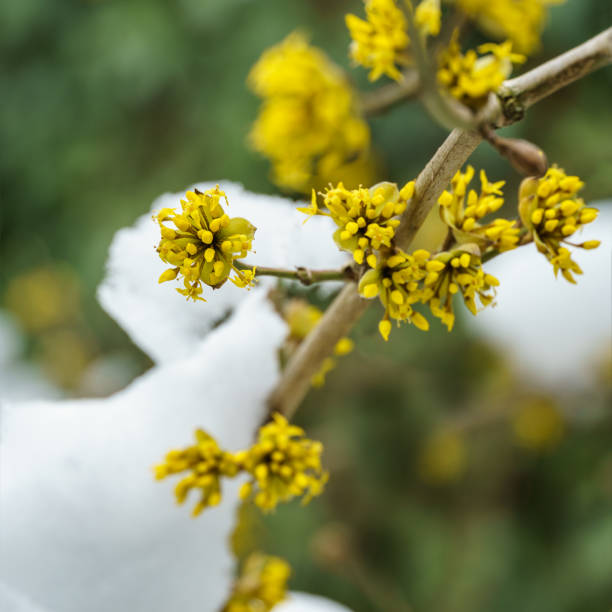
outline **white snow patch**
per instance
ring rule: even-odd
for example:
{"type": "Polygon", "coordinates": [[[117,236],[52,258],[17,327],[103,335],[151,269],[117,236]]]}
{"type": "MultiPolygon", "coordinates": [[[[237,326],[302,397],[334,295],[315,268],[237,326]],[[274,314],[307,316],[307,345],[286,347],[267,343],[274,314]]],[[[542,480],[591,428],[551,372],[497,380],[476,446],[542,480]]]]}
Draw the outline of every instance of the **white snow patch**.
{"type": "Polygon", "coordinates": [[[261,295],[251,294],[227,322],[212,332],[182,360],[155,367],[121,392],[106,399],[4,404],[0,410],[0,581],[7,589],[54,612],[108,612],[112,610],[130,610],[198,612],[216,610],[228,593],[233,563],[226,543],[235,519],[238,481],[225,484],[223,503],[192,520],[189,515],[194,499],[188,500],[186,507],[176,507],[173,495],[174,478],[156,483],[150,467],[161,461],[168,449],[190,445],[196,426],[209,431],[225,448],[236,449],[248,446],[265,411],[265,399],[278,379],[276,352],[287,328],[261,295]]]}

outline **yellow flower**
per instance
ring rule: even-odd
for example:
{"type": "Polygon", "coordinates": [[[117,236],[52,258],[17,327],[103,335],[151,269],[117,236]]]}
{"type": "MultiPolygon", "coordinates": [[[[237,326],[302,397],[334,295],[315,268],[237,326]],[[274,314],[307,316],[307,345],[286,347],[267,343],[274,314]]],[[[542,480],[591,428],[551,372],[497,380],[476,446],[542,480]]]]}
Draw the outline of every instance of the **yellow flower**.
{"type": "Polygon", "coordinates": [[[260,428],[258,439],[254,445],[248,450],[238,453],[236,457],[242,468],[252,476],[252,480],[244,485],[241,490],[241,496],[244,500],[253,496],[255,504],[266,511],[273,510],[279,502],[285,502],[295,497],[303,497],[303,503],[309,502],[312,497],[320,495],[328,478],[328,473],[323,470],[321,464],[322,444],[308,439],[301,428],[289,424],[286,418],[276,412],[269,423],[260,428]]]}
{"type": "MultiPolygon", "coordinates": [[[[283,315],[289,326],[289,337],[286,341],[290,348],[294,348],[302,342],[318,323],[323,314],[321,310],[305,301],[298,299],[292,299],[284,309],[283,315]]],[[[311,380],[312,387],[320,387],[324,385],[326,375],[336,367],[336,361],[331,356],[324,359],[318,372],[314,374],[311,380]]],[[[343,356],[351,352],[354,347],[353,341],[347,337],[343,337],[336,344],[334,348],[334,354],[337,356],[343,356]]]]}
{"type": "Polygon", "coordinates": [[[240,269],[235,266],[234,270],[237,276],[229,279],[235,285],[240,288],[246,288],[248,290],[255,285],[256,281],[255,277],[256,273],[256,265],[251,270],[245,269],[240,269]]]}
{"type": "Polygon", "coordinates": [[[11,279],[6,289],[6,303],[8,307],[27,331],[36,333],[65,324],[78,318],[80,308],[79,299],[79,289],[77,279],[69,269],[58,265],[51,265],[47,264],[27,271],[11,279]]]}
{"type": "Polygon", "coordinates": [[[469,50],[462,55],[457,38],[456,31],[448,47],[440,54],[437,78],[441,86],[462,103],[476,110],[486,102],[489,93],[497,91],[504,81],[512,73],[512,64],[521,63],[525,60],[524,56],[512,52],[512,43],[507,41],[500,45],[489,43],[478,46],[478,53],[483,54],[479,57],[475,50],[469,50]]]}
{"type": "Polygon", "coordinates": [[[519,52],[528,54],[537,49],[540,43],[540,36],[546,20],[548,6],[562,3],[566,0],[454,0],[458,5],[468,16],[476,21],[483,30],[497,38],[511,40],[519,52]]]}
{"type": "Polygon", "coordinates": [[[398,322],[408,321],[425,331],[429,329],[429,324],[422,314],[412,309],[413,304],[423,301],[423,283],[427,275],[426,265],[430,257],[430,252],[423,250],[419,250],[409,255],[399,251],[384,261],[375,269],[366,271],[359,284],[359,290],[362,296],[371,299],[378,296],[385,309],[385,315],[379,326],[379,330],[383,338],[387,341],[391,328],[390,317],[398,322]]]}
{"type": "Polygon", "coordinates": [[[300,192],[307,192],[313,184],[325,184],[338,169],[346,167],[347,163],[367,156],[370,140],[369,127],[358,113],[356,98],[343,72],[327,58],[323,52],[311,46],[302,34],[294,32],[283,41],[267,50],[253,67],[248,78],[249,87],[264,100],[258,115],[248,138],[253,149],[270,159],[273,166],[273,180],[279,187],[300,192]]]}
{"type": "Polygon", "coordinates": [[[234,453],[222,450],[212,436],[200,429],[195,431],[196,444],[181,450],[173,450],[167,453],[164,462],[153,469],[158,480],[183,472],[190,472],[175,486],[175,495],[178,503],[183,503],[192,489],[199,489],[202,496],[192,512],[195,517],[208,507],[218,505],[221,500],[221,477],[232,478],[243,472],[249,473],[253,480],[244,484],[240,492],[241,498],[245,500],[254,492],[254,503],[266,511],[274,509],[279,502],[285,502],[295,497],[303,497],[303,503],[309,502],[312,497],[321,495],[329,474],[323,470],[321,464],[322,444],[306,438],[302,429],[292,425],[281,414],[274,414],[271,421],[259,429],[258,438],[251,448],[234,453]]]}
{"type": "Polygon", "coordinates": [[[335,368],[336,363],[334,359],[330,357],[326,357],[322,362],[318,370],[311,378],[311,384],[314,388],[318,388],[322,387],[325,383],[325,379],[327,374],[335,368]]]}
{"type": "Polygon", "coordinates": [[[584,184],[577,176],[569,176],[560,168],[552,166],[542,178],[526,178],[521,185],[519,196],[519,212],[523,223],[531,233],[537,248],[553,265],[555,276],[560,271],[569,282],[576,283],[573,274],[582,274],[582,270],[571,258],[571,252],[561,244],[565,243],[590,250],[599,246],[599,241],[588,241],[578,244],[566,242],[570,237],[583,226],[595,220],[598,214],[597,209],[587,207],[582,199],[576,196],[584,184]]]}
{"type": "Polygon", "coordinates": [[[366,21],[352,14],[346,15],[345,21],[351,37],[350,56],[358,64],[370,69],[369,80],[374,81],[384,74],[391,78],[399,81],[402,77],[399,67],[407,65],[409,61],[407,52],[410,42],[407,30],[406,18],[401,8],[398,7],[394,0],[365,0],[366,21]]]}
{"type": "Polygon", "coordinates": [[[283,315],[288,324],[290,337],[300,342],[310,333],[318,323],[324,313],[318,308],[301,299],[293,299],[285,306],[283,315]]]}
{"type": "Polygon", "coordinates": [[[379,297],[385,309],[385,315],[379,326],[380,333],[386,341],[391,330],[390,317],[398,322],[409,321],[424,331],[430,329],[427,320],[418,312],[413,309],[413,305],[417,303],[428,304],[433,315],[441,319],[450,332],[453,326],[455,318],[452,303],[453,296],[458,293],[462,294],[465,304],[474,316],[478,311],[476,297],[484,308],[493,301],[494,295],[491,293],[499,283],[496,278],[483,272],[481,265],[480,252],[476,244],[465,244],[449,252],[442,252],[432,256],[427,250],[418,250],[409,255],[398,250],[375,269],[365,272],[359,284],[359,291],[362,296],[369,299],[379,297]]]}
{"type": "Polygon", "coordinates": [[[556,446],[562,439],[564,432],[564,419],[553,401],[546,398],[533,398],[522,405],[514,418],[512,423],[515,436],[522,446],[535,450],[542,450],[556,446]]]}
{"type": "Polygon", "coordinates": [[[481,191],[480,195],[474,190],[466,189],[474,176],[474,170],[472,166],[467,166],[465,173],[458,171],[452,179],[450,191],[444,191],[438,200],[441,219],[453,230],[453,235],[459,243],[472,242],[478,244],[482,251],[489,247],[501,252],[516,248],[520,231],[516,222],[503,219],[496,219],[487,224],[480,224],[482,218],[498,210],[504,203],[502,188],[506,181],[490,183],[487,178],[484,170],[480,170],[481,191]]]}
{"type": "Polygon", "coordinates": [[[439,253],[428,263],[429,269],[422,301],[429,304],[432,314],[440,319],[447,327],[450,332],[454,324],[455,317],[452,304],[452,297],[457,293],[461,293],[465,304],[469,311],[475,316],[478,311],[477,298],[483,308],[492,303],[495,295],[495,287],[499,285],[499,280],[483,271],[478,246],[466,244],[456,248],[452,251],[439,253]]]}
{"type": "Polygon", "coordinates": [[[440,30],[441,23],[441,15],[440,0],[422,0],[417,7],[415,11],[415,23],[424,35],[428,35],[437,36],[440,30]]]}
{"type": "Polygon", "coordinates": [[[316,214],[330,216],[338,227],[333,238],[340,248],[351,252],[356,263],[361,264],[366,260],[370,267],[376,267],[378,259],[375,251],[391,247],[391,242],[395,235],[395,231],[401,221],[396,217],[403,213],[414,192],[414,182],[407,183],[400,191],[395,183],[383,182],[373,186],[369,189],[363,188],[347,190],[341,182],[335,187],[330,187],[320,194],[323,198],[323,204],[327,211],[319,208],[314,192],[311,206],[307,208],[298,208],[302,212],[310,216],[316,214]]]}
{"type": "Polygon", "coordinates": [[[238,473],[239,467],[233,455],[220,449],[215,440],[207,433],[199,429],[195,431],[196,444],[182,450],[173,450],[166,454],[165,462],[155,467],[155,476],[159,480],[171,475],[187,471],[191,472],[179,481],[175,489],[175,495],[178,503],[182,504],[192,489],[199,489],[202,497],[193,510],[193,516],[197,516],[205,508],[219,504],[221,497],[220,477],[233,477],[238,473]]]}
{"type": "Polygon", "coordinates": [[[354,348],[354,343],[351,339],[347,337],[342,337],[336,344],[334,348],[334,353],[339,356],[345,355],[351,352],[354,348]]]}
{"type": "Polygon", "coordinates": [[[186,192],[186,200],[181,200],[182,212],[176,212],[168,208],[161,210],[157,216],[161,234],[161,240],[157,248],[160,258],[173,267],[165,271],[159,278],[159,283],[173,280],[182,275],[184,282],[184,289],[176,289],[179,293],[194,300],[202,300],[202,283],[217,288],[224,284],[233,270],[238,274],[239,286],[246,273],[239,271],[234,264],[234,260],[245,257],[252,245],[255,227],[244,218],[230,218],[224,211],[219,200],[223,198],[227,202],[226,194],[217,187],[203,193],[197,190],[186,192]],[[175,228],[163,224],[170,222],[175,228]]]}
{"type": "Polygon", "coordinates": [[[287,590],[287,583],[291,574],[291,569],[288,563],[281,558],[264,555],[260,553],[253,553],[245,560],[240,576],[234,583],[230,597],[221,612],[269,612],[280,602],[286,598],[287,590]]]}
{"type": "Polygon", "coordinates": [[[465,441],[459,433],[451,430],[442,429],[433,433],[427,440],[419,458],[419,469],[420,475],[425,481],[440,484],[455,481],[462,475],[465,470],[467,462],[467,453],[465,441]]]}

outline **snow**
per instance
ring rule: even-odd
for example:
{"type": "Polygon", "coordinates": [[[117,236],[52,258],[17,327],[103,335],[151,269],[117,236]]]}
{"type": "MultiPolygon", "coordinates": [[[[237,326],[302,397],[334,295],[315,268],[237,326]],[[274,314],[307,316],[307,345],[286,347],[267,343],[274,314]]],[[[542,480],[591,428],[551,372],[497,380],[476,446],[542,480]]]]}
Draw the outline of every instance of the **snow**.
{"type": "Polygon", "coordinates": [[[109,612],[113,610],[146,610],[151,612],[216,610],[228,593],[233,562],[226,542],[234,524],[238,482],[225,487],[223,504],[191,520],[188,507],[177,507],[173,501],[173,481],[155,482],[151,468],[169,449],[191,444],[195,427],[207,429],[225,448],[236,449],[248,446],[265,411],[265,398],[277,380],[276,350],[286,333],[286,327],[261,294],[251,293],[227,322],[213,331],[183,358],[155,367],[124,390],[107,399],[10,403],[1,406],[0,455],[0,579],[4,593],[52,612],[109,612]]]}
{"type": "Polygon", "coordinates": [[[24,338],[10,315],[4,311],[0,311],[0,400],[12,401],[21,400],[28,400],[36,398],[56,398],[61,395],[60,391],[53,386],[36,367],[22,360],[22,354],[24,347],[24,338]]]}
{"type": "Polygon", "coordinates": [[[318,596],[297,592],[292,592],[287,600],[274,607],[274,612],[350,612],[348,608],[324,598],[318,596]]]}

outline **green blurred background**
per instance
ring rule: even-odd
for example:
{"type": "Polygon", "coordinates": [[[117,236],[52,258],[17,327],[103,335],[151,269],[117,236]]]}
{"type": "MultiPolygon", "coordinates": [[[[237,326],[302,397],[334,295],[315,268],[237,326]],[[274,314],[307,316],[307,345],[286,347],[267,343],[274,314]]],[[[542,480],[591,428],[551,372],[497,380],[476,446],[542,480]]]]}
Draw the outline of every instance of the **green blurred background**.
{"type": "MultiPolygon", "coordinates": [[[[304,510],[297,505],[284,508],[264,520],[247,511],[237,547],[244,552],[254,543],[289,559],[295,570],[292,587],[325,594],[360,611],[413,609],[423,612],[513,611],[568,612],[608,611],[612,606],[612,457],[609,377],[588,395],[548,398],[516,381],[500,353],[471,338],[460,322],[452,336],[436,326],[427,336],[404,327],[388,345],[378,341],[375,330],[378,313],[370,312],[355,332],[357,351],[340,361],[323,390],[312,393],[298,417],[312,435],[325,441],[332,478],[327,493],[304,510]],[[577,424],[564,417],[578,405],[588,405],[591,417],[577,424]]],[[[232,179],[254,191],[276,193],[268,178],[268,163],[248,150],[245,139],[260,102],[245,88],[246,74],[264,49],[300,27],[339,64],[349,69],[344,13],[362,11],[359,0],[199,0],[65,1],[20,0],[0,3],[0,258],[0,306],[15,313],[27,338],[27,358],[68,394],[108,393],[113,387],[92,388],[82,381],[91,364],[118,358],[131,377],[151,365],[96,303],[95,293],[114,232],[148,210],[155,196],[199,181],[232,179]]],[[[611,95],[612,69],[597,72],[538,105],[506,133],[531,138],[567,171],[587,179],[586,200],[612,196],[611,95]]],[[[446,135],[417,104],[409,102],[370,122],[382,177],[400,182],[413,178],[446,135]]],[[[598,0],[572,0],[552,10],[541,53],[530,59],[528,67],[570,48],[612,23],[612,4],[598,0]]],[[[516,174],[484,145],[472,159],[495,179],[507,179],[510,193],[517,188],[516,174]]],[[[358,88],[370,88],[362,68],[349,71],[358,88]]]]}

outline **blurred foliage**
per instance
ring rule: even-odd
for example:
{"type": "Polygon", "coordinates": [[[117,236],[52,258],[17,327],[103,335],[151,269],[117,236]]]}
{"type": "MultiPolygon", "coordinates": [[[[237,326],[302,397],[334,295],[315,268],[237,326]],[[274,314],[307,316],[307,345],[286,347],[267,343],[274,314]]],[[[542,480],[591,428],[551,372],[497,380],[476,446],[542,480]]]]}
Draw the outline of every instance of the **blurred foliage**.
{"type": "MultiPolygon", "coordinates": [[[[287,556],[295,571],[292,586],[334,597],[359,611],[401,609],[401,599],[418,611],[473,612],[480,610],[558,612],[608,610],[612,604],[612,422],[604,390],[587,397],[541,398],[513,379],[500,355],[471,338],[460,324],[452,335],[438,328],[426,335],[405,327],[388,345],[380,342],[375,327],[378,314],[374,308],[355,331],[356,351],[340,361],[323,390],[312,393],[299,417],[311,436],[324,440],[332,477],[327,494],[304,510],[293,505],[258,523],[258,539],[270,552],[287,556]]],[[[0,2],[0,258],[0,300],[19,314],[31,340],[31,357],[52,366],[54,379],[77,394],[83,388],[75,378],[94,358],[126,353],[133,368],[143,370],[149,363],[95,303],[95,289],[104,274],[104,261],[114,232],[148,210],[152,200],[163,191],[177,191],[196,181],[231,179],[254,191],[274,193],[267,162],[248,150],[245,140],[260,103],[245,87],[246,75],[263,50],[300,27],[339,64],[349,69],[343,13],[360,10],[360,0],[130,0],[123,2],[108,0],[18,1],[0,2]],[[63,316],[53,316],[62,300],[67,300],[63,316]]],[[[520,124],[503,131],[535,140],[557,164],[587,179],[586,200],[612,195],[612,150],[610,146],[612,70],[606,68],[537,105],[520,124]]],[[[414,177],[446,136],[417,103],[408,103],[370,121],[381,177],[402,183],[414,177]]],[[[525,69],[578,44],[612,22],[612,4],[598,0],[569,0],[565,6],[553,8],[542,51],[525,69]]],[[[506,179],[515,190],[519,177],[484,144],[471,160],[496,180],[506,179]]],[[[352,70],[349,75],[361,89],[370,89],[364,70],[352,70]]]]}

